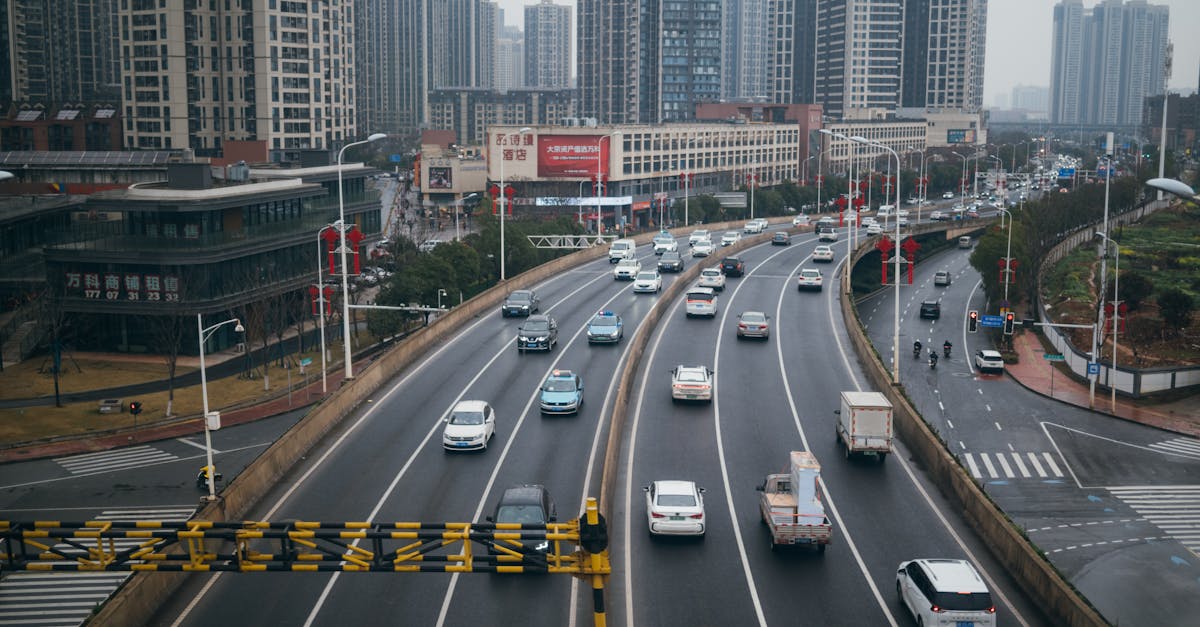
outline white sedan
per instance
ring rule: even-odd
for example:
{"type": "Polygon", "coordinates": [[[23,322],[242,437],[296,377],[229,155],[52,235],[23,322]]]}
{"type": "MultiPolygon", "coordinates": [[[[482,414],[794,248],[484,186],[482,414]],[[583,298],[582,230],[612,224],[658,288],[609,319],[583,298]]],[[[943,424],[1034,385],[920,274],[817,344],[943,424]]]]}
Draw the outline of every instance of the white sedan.
{"type": "Polygon", "coordinates": [[[655,270],[639,272],[634,280],[632,290],[636,293],[657,293],[661,290],[662,282],[661,275],[655,270]]]}
{"type": "Polygon", "coordinates": [[[730,246],[736,244],[741,240],[741,234],[737,231],[728,231],[721,238],[721,247],[730,246]]]}
{"type": "Polygon", "coordinates": [[[834,262],[834,253],[832,248],[827,245],[819,245],[814,250],[812,257],[814,262],[834,262]]]}
{"type": "Polygon", "coordinates": [[[712,254],[714,247],[710,239],[701,239],[695,241],[692,245],[692,257],[706,257],[712,254]]]}
{"type": "Polygon", "coordinates": [[[696,400],[711,403],[713,399],[712,377],[714,373],[705,366],[689,366],[679,365],[671,371],[672,375],[671,392],[673,401],[688,400],[696,400]]]}
{"type": "Polygon", "coordinates": [[[698,286],[711,288],[715,291],[722,291],[725,286],[725,275],[717,268],[707,268],[701,271],[698,282],[698,286]]]}
{"type": "Polygon", "coordinates": [[[709,235],[709,231],[705,229],[697,229],[692,232],[689,236],[689,245],[694,246],[697,241],[702,240],[706,240],[710,239],[709,235]]]}
{"type": "Polygon", "coordinates": [[[495,414],[491,405],[483,401],[460,401],[455,405],[446,421],[443,436],[443,447],[448,450],[479,450],[486,449],[495,432],[495,414]]]}
{"type": "Polygon", "coordinates": [[[805,214],[799,214],[794,217],[792,221],[792,226],[804,226],[809,225],[811,221],[809,216],[805,214]]]}
{"type": "Polygon", "coordinates": [[[823,284],[823,278],[821,273],[818,269],[810,268],[806,268],[801,270],[798,280],[798,290],[802,291],[807,290],[812,290],[821,291],[823,284]]]}
{"type": "Polygon", "coordinates": [[[648,527],[650,535],[684,535],[704,537],[706,525],[703,497],[704,490],[691,481],[677,480],[659,480],[643,488],[646,494],[646,506],[648,527]]]}
{"type": "Polygon", "coordinates": [[[873,223],[869,225],[868,224],[866,232],[868,236],[880,235],[882,232],[882,226],[877,223],[873,223]]]}
{"type": "Polygon", "coordinates": [[[975,355],[974,359],[975,365],[982,373],[991,370],[999,372],[1003,372],[1004,368],[1004,362],[1000,352],[993,350],[978,350],[975,355]]]}
{"type": "Polygon", "coordinates": [[[641,263],[636,259],[622,259],[613,270],[613,275],[615,280],[633,280],[641,272],[641,263]]]}

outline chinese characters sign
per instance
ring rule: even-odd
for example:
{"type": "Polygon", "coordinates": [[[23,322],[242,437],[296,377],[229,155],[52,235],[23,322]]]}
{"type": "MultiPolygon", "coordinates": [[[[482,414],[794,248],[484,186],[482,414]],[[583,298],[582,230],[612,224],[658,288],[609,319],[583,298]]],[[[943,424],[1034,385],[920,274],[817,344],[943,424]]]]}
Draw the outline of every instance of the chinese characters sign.
{"type": "Polygon", "coordinates": [[[605,136],[584,136],[580,135],[558,136],[538,136],[538,177],[594,177],[598,169],[603,176],[608,174],[609,141],[602,141],[605,136]]]}
{"type": "Polygon", "coordinates": [[[65,288],[68,295],[81,295],[86,299],[115,301],[122,300],[126,301],[179,302],[179,279],[174,276],[162,276],[157,274],[80,272],[65,272],[65,288]]]}

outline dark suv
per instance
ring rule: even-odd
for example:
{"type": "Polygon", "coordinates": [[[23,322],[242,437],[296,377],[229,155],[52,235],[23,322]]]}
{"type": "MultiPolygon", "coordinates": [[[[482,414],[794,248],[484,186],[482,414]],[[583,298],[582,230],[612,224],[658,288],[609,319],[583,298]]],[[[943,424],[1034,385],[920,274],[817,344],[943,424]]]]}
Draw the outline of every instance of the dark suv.
{"type": "Polygon", "coordinates": [[[933,300],[926,300],[921,303],[919,317],[922,319],[928,318],[933,319],[940,319],[940,305],[939,301],[933,300]]]}
{"type": "Polygon", "coordinates": [[[658,262],[658,268],[660,272],[682,272],[684,268],[683,258],[678,251],[668,251],[663,253],[658,262]]]}
{"type": "Polygon", "coordinates": [[[502,317],[516,316],[528,316],[538,311],[539,307],[540,301],[536,294],[533,290],[516,290],[509,294],[504,301],[501,307],[502,317]]]}
{"type": "Polygon", "coordinates": [[[743,261],[737,257],[726,257],[721,262],[720,269],[723,274],[729,277],[740,277],[744,275],[745,265],[743,261]]]}
{"type": "MultiPolygon", "coordinates": [[[[556,521],[556,507],[548,491],[543,485],[533,484],[524,484],[511,487],[505,490],[495,508],[493,515],[486,518],[488,522],[500,524],[519,524],[534,527],[556,521]]],[[[496,542],[513,550],[527,553],[531,550],[540,553],[548,553],[549,543],[544,537],[545,529],[525,535],[526,541],[509,540],[496,542]]],[[[489,548],[489,553],[499,553],[493,548],[489,548]]]]}
{"type": "Polygon", "coordinates": [[[547,315],[532,315],[518,328],[517,347],[519,353],[528,350],[541,350],[550,351],[557,342],[558,331],[555,319],[547,315]]]}

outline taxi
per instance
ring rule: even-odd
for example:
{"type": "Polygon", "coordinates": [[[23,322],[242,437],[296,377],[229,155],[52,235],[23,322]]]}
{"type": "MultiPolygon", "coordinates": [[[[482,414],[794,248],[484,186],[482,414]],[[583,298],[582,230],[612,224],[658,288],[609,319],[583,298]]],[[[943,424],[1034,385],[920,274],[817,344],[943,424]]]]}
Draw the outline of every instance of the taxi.
{"type": "Polygon", "coordinates": [[[623,325],[621,316],[611,311],[605,310],[597,313],[588,323],[586,332],[589,344],[598,343],[619,343],[623,336],[623,325]]]}
{"type": "Polygon", "coordinates": [[[581,378],[570,370],[554,369],[541,386],[539,401],[541,412],[545,414],[563,414],[578,413],[583,401],[584,389],[581,378]]]}

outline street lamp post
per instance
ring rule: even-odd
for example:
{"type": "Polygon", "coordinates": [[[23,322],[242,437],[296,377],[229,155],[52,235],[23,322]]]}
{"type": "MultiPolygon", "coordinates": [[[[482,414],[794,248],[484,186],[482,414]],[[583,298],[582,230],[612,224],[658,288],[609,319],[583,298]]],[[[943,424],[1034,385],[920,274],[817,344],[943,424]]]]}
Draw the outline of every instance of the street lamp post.
{"type": "Polygon", "coordinates": [[[445,289],[439,288],[437,292],[437,305],[438,309],[442,309],[442,297],[449,295],[445,289]]]}
{"type": "Polygon", "coordinates": [[[747,181],[750,185],[751,189],[750,210],[750,219],[754,220],[754,208],[755,192],[759,175],[756,173],[747,174],[747,181]]]}
{"type": "MultiPolygon", "coordinates": [[[[496,200],[500,203],[499,213],[500,239],[500,282],[506,281],[505,230],[505,215],[507,208],[507,197],[504,179],[504,156],[502,147],[500,154],[500,173],[499,182],[500,192],[497,196],[496,200]]],[[[518,136],[522,136],[533,131],[532,127],[524,127],[519,129],[518,136]]]]}
{"type": "MultiPolygon", "coordinates": [[[[597,146],[596,152],[597,156],[596,182],[597,216],[598,226],[602,221],[602,209],[601,202],[603,186],[603,173],[601,144],[605,139],[609,139],[610,150],[611,148],[611,138],[622,135],[621,131],[618,130],[601,137],[596,140],[597,146]]],[[[614,217],[614,228],[617,227],[623,218],[620,209],[616,209],[614,217]]],[[[631,209],[631,219],[632,217],[632,207],[631,209]]]]}
{"type": "Polygon", "coordinates": [[[460,233],[459,218],[466,201],[478,196],[478,193],[472,193],[460,199],[457,203],[457,207],[455,213],[455,238],[457,241],[461,237],[460,233]]]}
{"type": "Polygon", "coordinates": [[[688,226],[690,224],[689,219],[689,207],[690,187],[690,183],[694,176],[694,174],[690,172],[683,172],[680,176],[683,181],[684,187],[685,213],[684,226],[688,226]]]}
{"type": "Polygon", "coordinates": [[[353,379],[352,362],[348,275],[349,269],[347,260],[348,248],[346,238],[347,231],[349,227],[346,221],[344,205],[343,174],[343,155],[348,148],[384,139],[388,135],[381,133],[370,134],[366,140],[351,143],[344,146],[339,150],[337,157],[338,191],[340,226],[340,252],[342,268],[341,277],[343,296],[343,333],[345,372],[345,380],[353,379]]]}
{"type": "MultiPolygon", "coordinates": [[[[1096,237],[1103,239],[1106,257],[1108,244],[1112,244],[1115,251],[1114,283],[1112,331],[1113,343],[1112,355],[1109,379],[1111,409],[1115,414],[1116,392],[1116,385],[1115,378],[1117,370],[1118,336],[1120,315],[1119,284],[1119,269],[1120,245],[1105,233],[1097,232],[1096,237]]],[[[1097,364],[1099,361],[1099,355],[1097,355],[1097,364]]],[[[1103,311],[1103,302],[1101,307],[1103,311]]]]}
{"type": "MultiPolygon", "coordinates": [[[[1104,299],[1106,287],[1107,255],[1107,237],[1100,252],[1101,260],[1101,270],[1100,283],[1098,287],[1098,322],[1094,332],[1096,338],[1094,345],[1099,346],[1100,335],[1104,327],[1104,299]]],[[[1109,132],[1105,158],[1105,191],[1103,217],[1103,224],[1104,234],[1109,232],[1108,218],[1109,214],[1109,196],[1112,164],[1111,155],[1113,134],[1109,132]]],[[[1096,380],[1100,377],[1098,375],[1089,376],[1090,381],[1089,388],[1089,408],[1094,408],[1094,403],[1096,380]]],[[[1098,350],[1093,351],[1092,359],[1098,364],[1100,356],[1098,350]]]]}
{"type": "Polygon", "coordinates": [[[960,182],[959,193],[960,203],[965,205],[966,175],[967,171],[966,167],[967,157],[955,151],[950,152],[963,160],[962,170],[960,182]]]}
{"type": "MultiPolygon", "coordinates": [[[[895,292],[894,323],[893,352],[893,385],[898,386],[900,382],[899,367],[900,362],[899,353],[899,329],[900,295],[900,250],[899,246],[901,236],[899,219],[897,219],[895,235],[896,239],[894,276],[896,281],[895,292]]],[[[886,145],[878,142],[873,142],[860,137],[851,138],[858,143],[866,144],[886,150],[896,161],[898,171],[900,166],[900,157],[893,149],[886,145]]],[[[898,189],[895,207],[899,207],[898,189]]]]}
{"type": "Polygon", "coordinates": [[[1005,260],[1004,302],[1006,307],[1008,306],[1009,287],[1011,274],[1013,270],[1011,266],[1012,262],[1011,251],[1011,243],[1013,219],[1012,214],[1005,209],[1001,208],[996,209],[1008,217],[1006,254],[1005,260]]]}
{"type": "Polygon", "coordinates": [[[207,500],[212,501],[216,499],[215,492],[216,471],[214,464],[209,421],[209,405],[207,393],[207,382],[206,378],[204,345],[206,341],[218,328],[230,324],[235,324],[235,332],[244,333],[245,329],[237,318],[226,320],[208,327],[203,327],[202,314],[197,313],[200,374],[202,386],[202,400],[205,430],[206,468],[208,491],[207,500]]]}

